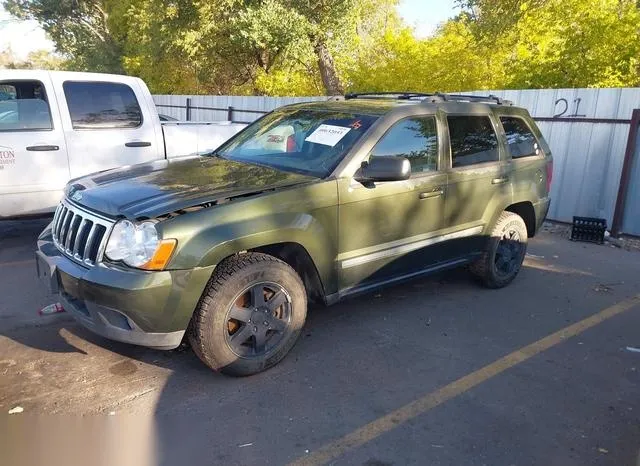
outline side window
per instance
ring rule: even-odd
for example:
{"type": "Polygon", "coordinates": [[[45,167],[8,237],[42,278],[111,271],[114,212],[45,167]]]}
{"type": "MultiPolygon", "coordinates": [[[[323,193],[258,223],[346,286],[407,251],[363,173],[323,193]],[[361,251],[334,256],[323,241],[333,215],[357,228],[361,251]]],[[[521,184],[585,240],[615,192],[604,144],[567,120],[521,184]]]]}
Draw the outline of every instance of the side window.
{"type": "Polygon", "coordinates": [[[437,129],[435,117],[407,118],[395,124],[378,142],[372,151],[371,156],[390,156],[405,157],[410,160],[412,173],[419,173],[436,171],[438,163],[438,144],[437,129]]]}
{"type": "Polygon", "coordinates": [[[76,82],[68,81],[63,84],[64,91],[71,117],[73,129],[101,129],[124,128],[136,128],[142,124],[142,112],[132,89],[125,84],[101,82],[76,82]]]}
{"type": "Polygon", "coordinates": [[[500,117],[506,136],[509,151],[513,159],[518,158],[538,155],[540,152],[539,145],[536,138],[523,119],[512,117],[500,117]]]}
{"type": "Polygon", "coordinates": [[[0,82],[0,132],[5,131],[47,131],[53,128],[50,110],[43,83],[36,81],[16,81],[8,82],[0,82]]]}
{"type": "Polygon", "coordinates": [[[452,167],[461,167],[499,160],[498,141],[489,116],[448,116],[448,124],[451,143],[452,167]]]}

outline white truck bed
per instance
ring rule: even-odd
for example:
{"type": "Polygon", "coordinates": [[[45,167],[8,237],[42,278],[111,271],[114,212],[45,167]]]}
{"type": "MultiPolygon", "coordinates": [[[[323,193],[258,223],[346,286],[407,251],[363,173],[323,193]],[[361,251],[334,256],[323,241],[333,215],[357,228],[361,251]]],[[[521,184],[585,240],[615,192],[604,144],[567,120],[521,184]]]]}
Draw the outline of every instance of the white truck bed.
{"type": "Polygon", "coordinates": [[[161,124],[155,104],[145,83],[138,78],[117,75],[34,70],[0,70],[0,219],[42,214],[53,211],[63,194],[63,189],[69,180],[95,172],[172,157],[205,153],[213,150],[247,125],[222,122],[165,122],[161,124]]]}
{"type": "Polygon", "coordinates": [[[227,140],[246,126],[245,124],[226,122],[175,122],[163,122],[162,126],[165,142],[165,153],[167,158],[185,155],[202,154],[214,150],[227,140]]]}

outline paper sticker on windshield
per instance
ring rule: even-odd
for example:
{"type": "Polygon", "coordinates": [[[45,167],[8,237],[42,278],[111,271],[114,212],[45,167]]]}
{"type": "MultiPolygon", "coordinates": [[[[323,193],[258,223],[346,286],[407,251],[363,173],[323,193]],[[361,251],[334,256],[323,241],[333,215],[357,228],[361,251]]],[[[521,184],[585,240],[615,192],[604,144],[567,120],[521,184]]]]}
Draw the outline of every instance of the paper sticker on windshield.
{"type": "Polygon", "coordinates": [[[322,124],[310,135],[304,141],[330,146],[333,147],[352,129],[349,128],[338,126],[322,124]]]}

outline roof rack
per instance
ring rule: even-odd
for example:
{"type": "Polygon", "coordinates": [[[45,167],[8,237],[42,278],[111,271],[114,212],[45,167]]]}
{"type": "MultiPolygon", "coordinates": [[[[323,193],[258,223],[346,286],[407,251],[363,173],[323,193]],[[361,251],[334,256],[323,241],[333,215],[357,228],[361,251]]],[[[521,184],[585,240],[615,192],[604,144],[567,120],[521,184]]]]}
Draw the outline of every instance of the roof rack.
{"type": "Polygon", "coordinates": [[[506,105],[510,106],[514,104],[509,100],[503,99],[495,95],[481,96],[461,94],[454,94],[436,93],[435,95],[442,101],[472,102],[485,103],[490,103],[500,105],[506,105]]]}
{"type": "Polygon", "coordinates": [[[345,99],[349,100],[358,98],[363,99],[392,98],[392,99],[407,100],[417,98],[432,97],[436,94],[428,93],[406,92],[401,91],[399,92],[376,92],[354,93],[349,93],[345,95],[345,99]]]}
{"type": "Polygon", "coordinates": [[[438,92],[434,93],[400,92],[371,92],[367,93],[350,93],[345,95],[345,100],[358,99],[372,99],[387,98],[399,100],[409,100],[418,99],[423,101],[432,103],[439,102],[468,102],[485,103],[510,106],[514,104],[510,101],[493,95],[484,96],[480,96],[461,94],[451,94],[438,92]]]}

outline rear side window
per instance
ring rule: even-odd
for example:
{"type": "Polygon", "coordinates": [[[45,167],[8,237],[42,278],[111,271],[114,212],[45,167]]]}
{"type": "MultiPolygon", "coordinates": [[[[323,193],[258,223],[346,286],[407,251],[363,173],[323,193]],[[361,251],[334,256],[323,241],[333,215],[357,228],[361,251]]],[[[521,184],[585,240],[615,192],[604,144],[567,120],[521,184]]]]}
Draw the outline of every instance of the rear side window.
{"type": "Polygon", "coordinates": [[[510,117],[501,117],[500,119],[506,135],[508,148],[512,158],[519,158],[538,155],[540,153],[539,146],[536,138],[524,120],[520,118],[510,117]]]}
{"type": "Polygon", "coordinates": [[[53,128],[50,110],[44,86],[40,81],[24,81],[0,82],[0,132],[5,131],[47,131],[53,128]]]}
{"type": "Polygon", "coordinates": [[[93,82],[76,82],[68,81],[63,84],[64,91],[71,117],[73,129],[101,129],[124,128],[136,128],[142,124],[142,113],[140,107],[133,91],[129,86],[119,83],[93,82]]]}
{"type": "Polygon", "coordinates": [[[412,173],[431,172],[437,170],[438,154],[438,143],[436,122],[435,117],[408,118],[395,124],[380,140],[373,149],[371,156],[390,156],[405,157],[410,160],[412,173]]]}
{"type": "Polygon", "coordinates": [[[498,142],[497,137],[490,119],[488,116],[448,116],[448,124],[450,135],[452,158],[452,165],[454,168],[495,161],[499,160],[498,142]]]}

